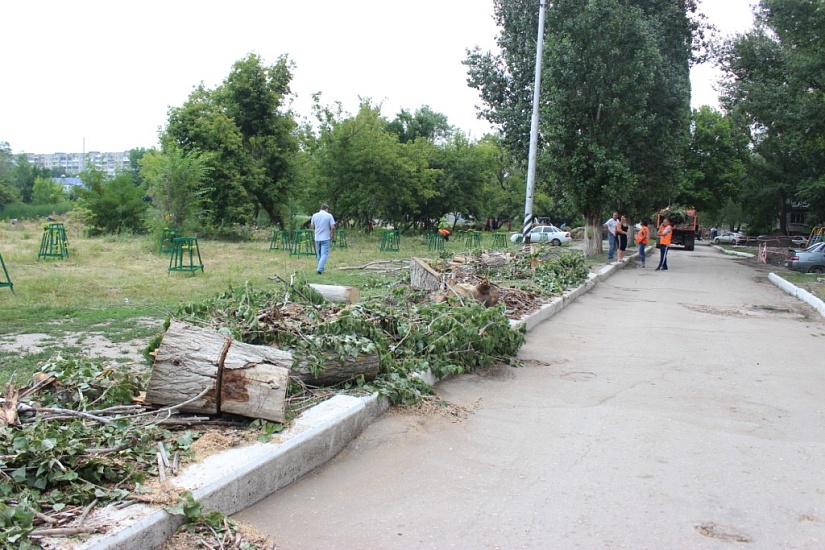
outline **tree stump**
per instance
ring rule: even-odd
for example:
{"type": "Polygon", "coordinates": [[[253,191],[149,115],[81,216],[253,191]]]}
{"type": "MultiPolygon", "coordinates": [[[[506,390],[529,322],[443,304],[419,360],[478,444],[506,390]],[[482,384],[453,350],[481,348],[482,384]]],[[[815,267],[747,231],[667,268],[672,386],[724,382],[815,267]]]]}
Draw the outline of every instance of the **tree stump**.
{"type": "Polygon", "coordinates": [[[422,289],[437,290],[442,288],[442,282],[443,278],[442,274],[438,272],[431,267],[423,260],[419,258],[413,257],[410,263],[410,283],[412,288],[417,289],[422,289]]]}

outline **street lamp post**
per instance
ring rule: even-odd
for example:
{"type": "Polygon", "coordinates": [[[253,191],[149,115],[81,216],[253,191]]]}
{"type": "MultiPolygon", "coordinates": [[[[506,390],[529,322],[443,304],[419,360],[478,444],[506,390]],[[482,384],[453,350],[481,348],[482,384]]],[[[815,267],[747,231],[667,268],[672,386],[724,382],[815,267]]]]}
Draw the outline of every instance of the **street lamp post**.
{"type": "Polygon", "coordinates": [[[533,200],[535,181],[539,116],[539,105],[542,63],[544,23],[546,0],[540,0],[540,5],[538,23],[535,71],[529,151],[525,207],[522,231],[525,250],[529,249],[530,243],[529,233],[532,227],[533,213],[533,200]]]}

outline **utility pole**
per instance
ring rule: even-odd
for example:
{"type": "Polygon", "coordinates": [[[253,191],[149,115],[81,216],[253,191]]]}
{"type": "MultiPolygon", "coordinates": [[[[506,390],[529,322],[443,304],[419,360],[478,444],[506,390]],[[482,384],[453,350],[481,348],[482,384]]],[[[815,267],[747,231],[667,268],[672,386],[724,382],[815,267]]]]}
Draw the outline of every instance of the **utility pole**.
{"type": "Polygon", "coordinates": [[[531,125],[529,148],[525,208],[522,232],[525,250],[529,249],[529,234],[532,227],[533,213],[533,199],[535,183],[539,114],[540,87],[541,79],[545,9],[547,0],[540,0],[540,4],[538,24],[536,56],[531,125]]]}

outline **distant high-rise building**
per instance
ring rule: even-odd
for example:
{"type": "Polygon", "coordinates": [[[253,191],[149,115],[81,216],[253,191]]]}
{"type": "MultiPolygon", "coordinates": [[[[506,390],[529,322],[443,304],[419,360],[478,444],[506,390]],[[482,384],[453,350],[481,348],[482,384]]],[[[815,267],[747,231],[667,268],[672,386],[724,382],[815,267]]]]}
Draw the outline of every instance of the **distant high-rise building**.
{"type": "Polygon", "coordinates": [[[41,167],[49,169],[62,168],[65,175],[76,175],[85,168],[94,166],[110,175],[114,175],[118,171],[130,169],[130,160],[129,151],[121,152],[100,152],[92,151],[87,153],[77,153],[27,154],[29,163],[41,167]]]}

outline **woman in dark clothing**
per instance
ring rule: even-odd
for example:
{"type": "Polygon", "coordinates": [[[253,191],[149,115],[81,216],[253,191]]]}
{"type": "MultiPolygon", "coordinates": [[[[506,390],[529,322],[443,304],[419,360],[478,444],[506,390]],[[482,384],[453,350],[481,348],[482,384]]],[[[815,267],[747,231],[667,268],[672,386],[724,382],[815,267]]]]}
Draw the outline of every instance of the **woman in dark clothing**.
{"type": "Polygon", "coordinates": [[[623,215],[620,219],[620,223],[616,229],[616,233],[619,240],[618,247],[618,261],[622,262],[624,257],[624,253],[627,247],[628,241],[628,234],[629,228],[627,224],[627,218],[623,215]]]}

